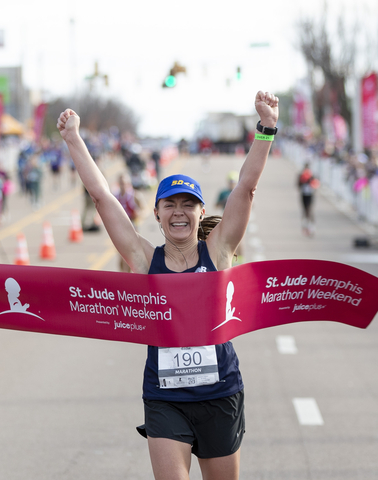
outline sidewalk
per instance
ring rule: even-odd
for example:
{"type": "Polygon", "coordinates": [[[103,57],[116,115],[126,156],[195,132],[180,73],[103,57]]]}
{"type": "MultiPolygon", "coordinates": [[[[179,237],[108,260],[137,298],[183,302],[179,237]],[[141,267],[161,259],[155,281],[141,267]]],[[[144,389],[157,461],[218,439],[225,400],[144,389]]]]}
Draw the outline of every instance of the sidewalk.
{"type": "Polygon", "coordinates": [[[304,236],[301,231],[301,207],[299,193],[296,183],[298,172],[297,168],[289,159],[270,157],[257,190],[255,200],[254,217],[252,230],[258,228],[258,233],[249,232],[249,245],[256,243],[256,237],[260,239],[264,249],[265,259],[295,258],[307,258],[320,259],[346,263],[368,271],[377,275],[378,251],[373,249],[355,249],[354,244],[354,239],[366,235],[366,225],[358,221],[349,209],[342,208],[336,203],[332,194],[326,189],[322,188],[316,194],[314,208],[316,231],[315,236],[311,238],[304,236]]]}
{"type": "Polygon", "coordinates": [[[353,220],[358,221],[363,227],[368,235],[374,235],[378,239],[378,199],[374,196],[373,191],[376,187],[378,179],[376,176],[369,180],[368,185],[357,192],[354,188],[354,180],[348,176],[348,169],[346,163],[337,163],[332,157],[326,158],[321,157],[312,153],[304,146],[293,141],[282,139],[280,143],[284,157],[291,159],[298,169],[302,167],[305,161],[310,161],[312,170],[318,179],[322,182],[323,188],[334,202],[336,206],[346,213],[350,215],[353,220]]]}

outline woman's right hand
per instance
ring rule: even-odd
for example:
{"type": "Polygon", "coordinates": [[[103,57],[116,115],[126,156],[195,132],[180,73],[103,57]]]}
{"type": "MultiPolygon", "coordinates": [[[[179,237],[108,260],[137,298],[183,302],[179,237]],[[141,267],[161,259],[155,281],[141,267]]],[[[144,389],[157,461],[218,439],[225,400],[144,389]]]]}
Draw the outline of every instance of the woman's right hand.
{"type": "Polygon", "coordinates": [[[57,127],[63,139],[67,140],[68,136],[73,133],[78,134],[79,130],[80,122],[80,117],[71,109],[67,109],[61,113],[58,119],[57,123],[57,127]]]}

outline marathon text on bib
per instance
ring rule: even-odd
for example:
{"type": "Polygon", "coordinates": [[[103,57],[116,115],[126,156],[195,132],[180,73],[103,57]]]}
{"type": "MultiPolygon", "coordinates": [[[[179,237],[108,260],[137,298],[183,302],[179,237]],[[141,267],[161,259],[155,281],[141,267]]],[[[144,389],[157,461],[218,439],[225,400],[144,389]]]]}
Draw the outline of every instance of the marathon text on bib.
{"type": "Polygon", "coordinates": [[[171,388],[194,387],[213,384],[219,382],[219,376],[217,359],[215,345],[209,346],[169,348],[159,348],[158,361],[158,372],[160,388],[171,388]]]}

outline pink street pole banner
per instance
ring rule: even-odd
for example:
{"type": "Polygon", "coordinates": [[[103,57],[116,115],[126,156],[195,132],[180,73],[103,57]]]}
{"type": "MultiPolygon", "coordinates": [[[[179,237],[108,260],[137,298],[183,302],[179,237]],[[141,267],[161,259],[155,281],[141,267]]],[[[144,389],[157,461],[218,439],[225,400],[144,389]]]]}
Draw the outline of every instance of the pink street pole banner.
{"type": "Polygon", "coordinates": [[[365,329],[373,319],[378,310],[378,278],[354,267],[334,262],[313,260],[278,260],[245,264],[224,271],[193,274],[146,275],[47,267],[0,265],[0,328],[119,341],[166,347],[202,346],[223,343],[237,336],[260,329],[291,323],[307,321],[333,321],[365,329]]]}
{"type": "Polygon", "coordinates": [[[375,146],[377,143],[378,138],[377,115],[378,111],[377,96],[377,73],[372,73],[372,74],[362,79],[362,85],[361,89],[362,99],[362,124],[363,142],[363,146],[367,148],[375,146]]]}
{"type": "Polygon", "coordinates": [[[34,113],[34,130],[35,140],[37,143],[40,142],[42,135],[44,122],[48,104],[44,103],[41,103],[35,108],[34,113]]]}

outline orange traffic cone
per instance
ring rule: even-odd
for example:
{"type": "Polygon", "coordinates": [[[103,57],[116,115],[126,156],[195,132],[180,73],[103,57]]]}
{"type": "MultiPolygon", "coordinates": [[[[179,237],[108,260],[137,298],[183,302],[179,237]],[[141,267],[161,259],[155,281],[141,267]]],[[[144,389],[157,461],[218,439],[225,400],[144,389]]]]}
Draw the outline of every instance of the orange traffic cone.
{"type": "Polygon", "coordinates": [[[83,237],[83,233],[80,216],[78,211],[77,210],[73,210],[71,216],[71,225],[70,229],[69,236],[70,241],[75,242],[81,242],[83,237]]]}
{"type": "Polygon", "coordinates": [[[29,265],[30,263],[29,255],[28,250],[26,239],[23,233],[19,233],[17,236],[17,245],[16,254],[15,265],[29,265]]]}
{"type": "Polygon", "coordinates": [[[56,252],[51,224],[48,222],[44,222],[43,229],[43,238],[40,250],[40,257],[43,259],[55,259],[56,255],[56,252]]]}

